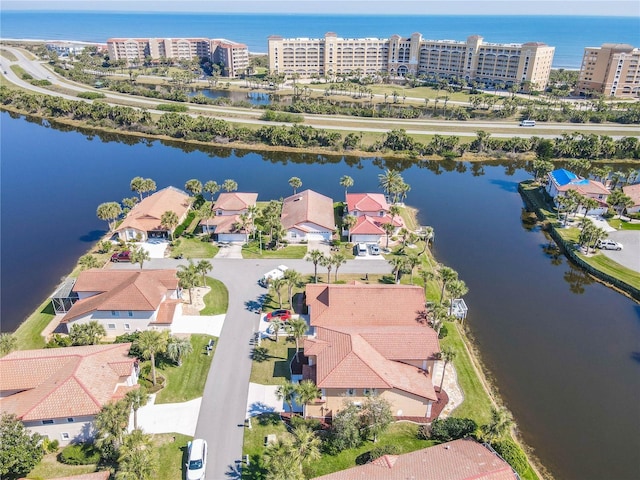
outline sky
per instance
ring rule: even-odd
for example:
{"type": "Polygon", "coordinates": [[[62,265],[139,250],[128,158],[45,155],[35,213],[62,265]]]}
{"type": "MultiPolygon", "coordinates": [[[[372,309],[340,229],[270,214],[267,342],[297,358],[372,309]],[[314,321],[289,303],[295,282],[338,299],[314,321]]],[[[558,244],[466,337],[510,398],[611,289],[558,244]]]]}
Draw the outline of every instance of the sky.
{"type": "Polygon", "coordinates": [[[640,16],[640,0],[441,0],[308,0],[138,0],[134,1],[110,0],[2,0],[0,10],[99,11],[174,12],[255,13],[382,14],[425,14],[493,15],[499,14],[516,15],[553,15],[640,16]]]}

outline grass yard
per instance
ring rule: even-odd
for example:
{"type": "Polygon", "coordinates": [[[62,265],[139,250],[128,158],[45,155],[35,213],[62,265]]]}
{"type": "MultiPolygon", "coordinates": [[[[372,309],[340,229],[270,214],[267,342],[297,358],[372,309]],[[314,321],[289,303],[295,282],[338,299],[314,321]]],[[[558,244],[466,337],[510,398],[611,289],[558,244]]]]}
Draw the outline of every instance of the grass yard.
{"type": "Polygon", "coordinates": [[[219,247],[215,246],[209,241],[204,241],[200,238],[196,237],[197,238],[180,238],[178,246],[171,247],[171,256],[181,255],[185,258],[213,258],[218,253],[219,247]]]}
{"type": "Polygon", "coordinates": [[[617,218],[612,218],[607,221],[610,226],[619,230],[640,230],[640,223],[633,223],[617,218]]]}
{"type": "Polygon", "coordinates": [[[97,465],[93,464],[89,465],[67,465],[60,462],[57,459],[58,452],[54,453],[46,454],[41,461],[29,474],[26,478],[31,479],[52,479],[62,477],[67,477],[84,474],[96,472],[97,465]]]}
{"type": "Polygon", "coordinates": [[[192,437],[176,433],[171,433],[167,434],[155,434],[153,437],[153,444],[157,447],[159,455],[159,466],[157,474],[154,478],[157,480],[174,480],[184,478],[184,465],[187,460],[187,444],[192,438],[192,437]]]}
{"type": "Polygon", "coordinates": [[[194,334],[190,340],[194,351],[183,359],[183,364],[179,367],[172,362],[164,360],[160,358],[156,360],[158,364],[157,372],[165,377],[167,386],[158,393],[155,402],[159,404],[166,403],[185,402],[202,396],[210,365],[214,355],[217,344],[217,339],[211,355],[207,355],[205,347],[210,339],[215,338],[208,335],[194,334]]]}
{"type": "Polygon", "coordinates": [[[36,349],[44,347],[45,341],[41,334],[45,327],[52,321],[55,316],[51,301],[48,299],[39,306],[34,313],[29,316],[27,320],[20,324],[14,335],[17,340],[16,350],[36,349]]]}
{"type": "Polygon", "coordinates": [[[205,295],[204,298],[205,308],[200,311],[200,315],[216,315],[226,313],[228,306],[228,291],[225,285],[218,280],[208,277],[206,277],[207,286],[211,288],[210,292],[205,295]]]}
{"type": "Polygon", "coordinates": [[[456,356],[453,362],[455,366],[459,383],[464,393],[465,398],[463,403],[453,412],[453,416],[461,418],[470,418],[476,421],[479,425],[488,423],[491,417],[491,410],[492,404],[479,379],[473,367],[463,343],[463,339],[456,325],[447,321],[448,336],[440,340],[440,348],[451,348],[456,352],[456,356]]]}
{"type": "Polygon", "coordinates": [[[290,245],[277,250],[265,250],[263,245],[262,251],[260,254],[260,248],[258,242],[253,241],[242,247],[242,256],[246,259],[270,258],[281,259],[303,259],[307,252],[307,245],[290,245]]]}
{"type": "Polygon", "coordinates": [[[578,254],[583,260],[597,269],[636,288],[640,288],[640,273],[623,266],[601,253],[599,253],[591,257],[587,257],[581,254],[578,254]]]}
{"type": "Polygon", "coordinates": [[[0,55],[13,62],[18,61],[18,58],[11,52],[7,50],[1,49],[0,50],[0,55]]]}
{"type": "Polygon", "coordinates": [[[267,349],[268,355],[265,361],[260,362],[254,361],[251,370],[250,382],[266,385],[278,385],[283,384],[285,380],[290,379],[289,363],[295,354],[295,340],[288,340],[286,335],[280,335],[278,342],[268,339],[262,341],[260,346],[267,349]]]}

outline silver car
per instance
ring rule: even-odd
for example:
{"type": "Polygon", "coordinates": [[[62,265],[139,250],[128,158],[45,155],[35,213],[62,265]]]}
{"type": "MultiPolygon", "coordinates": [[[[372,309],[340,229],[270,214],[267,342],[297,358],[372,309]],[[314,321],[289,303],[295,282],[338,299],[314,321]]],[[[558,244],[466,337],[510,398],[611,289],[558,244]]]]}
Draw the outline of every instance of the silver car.
{"type": "Polygon", "coordinates": [[[612,240],[599,240],[596,246],[601,249],[608,250],[618,250],[616,251],[622,250],[623,246],[619,243],[612,240]]]}

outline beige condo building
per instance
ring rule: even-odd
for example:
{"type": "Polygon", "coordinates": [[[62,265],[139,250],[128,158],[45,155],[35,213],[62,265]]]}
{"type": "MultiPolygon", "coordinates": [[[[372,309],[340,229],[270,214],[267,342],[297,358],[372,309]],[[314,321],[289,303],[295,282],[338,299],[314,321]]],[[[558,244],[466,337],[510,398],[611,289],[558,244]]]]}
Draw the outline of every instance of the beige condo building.
{"type": "Polygon", "coordinates": [[[359,73],[367,75],[375,75],[384,72],[392,76],[421,75],[449,78],[456,77],[468,81],[488,84],[501,83],[507,85],[527,83],[537,89],[546,89],[552,64],[555,48],[539,42],[501,44],[484,42],[483,37],[476,35],[469,36],[466,41],[442,40],[425,40],[419,32],[407,37],[394,35],[387,39],[373,38],[341,38],[329,31],[323,38],[284,38],[280,36],[270,36],[268,40],[269,65],[272,73],[291,75],[296,73],[301,77],[324,76],[359,73]]]}
{"type": "Polygon", "coordinates": [[[107,42],[110,58],[117,60],[124,59],[131,64],[135,61],[142,62],[148,56],[155,60],[162,58],[170,58],[176,60],[192,59],[198,57],[210,58],[212,62],[223,65],[223,75],[233,78],[243,73],[249,66],[249,55],[247,45],[224,39],[192,38],[111,38],[107,42]]]}
{"type": "Polygon", "coordinates": [[[598,93],[610,97],[640,97],[640,49],[627,44],[614,44],[608,43],[598,47],[589,47],[585,48],[577,86],[577,93],[583,95],[598,93]]]}

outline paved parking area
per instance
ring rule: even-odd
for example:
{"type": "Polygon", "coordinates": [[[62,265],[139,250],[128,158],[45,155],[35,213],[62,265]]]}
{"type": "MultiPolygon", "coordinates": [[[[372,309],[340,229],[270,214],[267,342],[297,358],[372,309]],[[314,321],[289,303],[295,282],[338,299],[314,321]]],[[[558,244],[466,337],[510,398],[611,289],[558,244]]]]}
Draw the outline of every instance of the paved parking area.
{"type": "Polygon", "coordinates": [[[623,249],[619,251],[607,250],[602,250],[603,254],[620,264],[637,272],[640,272],[640,231],[634,230],[622,230],[618,231],[609,232],[608,237],[610,239],[620,243],[623,245],[623,249]]]}

